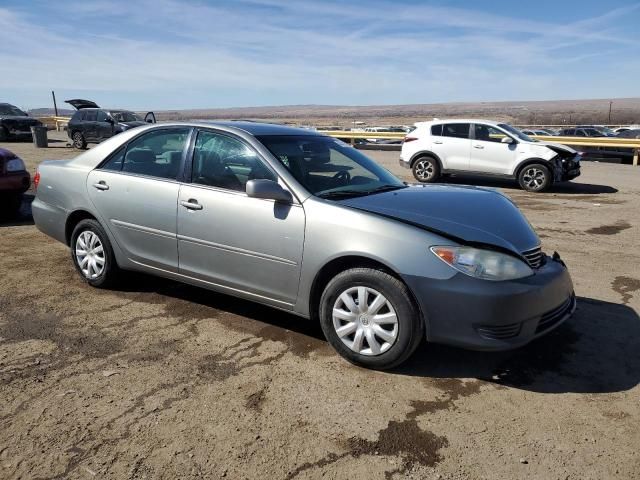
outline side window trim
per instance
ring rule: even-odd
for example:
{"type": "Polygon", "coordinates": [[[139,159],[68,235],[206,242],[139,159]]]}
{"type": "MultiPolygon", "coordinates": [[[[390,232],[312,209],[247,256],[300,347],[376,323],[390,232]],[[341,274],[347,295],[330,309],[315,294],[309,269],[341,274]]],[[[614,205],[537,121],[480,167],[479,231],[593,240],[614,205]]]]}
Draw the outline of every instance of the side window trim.
{"type": "Polygon", "coordinates": [[[124,151],[124,157],[125,157],[130,144],[144,135],[148,133],[162,131],[180,129],[189,129],[188,137],[183,148],[181,159],[181,163],[178,169],[178,173],[175,178],[160,177],[138,173],[128,172],[123,170],[124,163],[124,159],[119,170],[108,170],[109,172],[116,173],[123,175],[133,176],[146,178],[169,182],[181,182],[184,174],[186,159],[196,129],[188,126],[184,127],[172,126],[157,128],[150,130],[146,130],[137,135],[129,140],[107,156],[95,169],[101,169],[116,155],[121,151],[124,151]]]}

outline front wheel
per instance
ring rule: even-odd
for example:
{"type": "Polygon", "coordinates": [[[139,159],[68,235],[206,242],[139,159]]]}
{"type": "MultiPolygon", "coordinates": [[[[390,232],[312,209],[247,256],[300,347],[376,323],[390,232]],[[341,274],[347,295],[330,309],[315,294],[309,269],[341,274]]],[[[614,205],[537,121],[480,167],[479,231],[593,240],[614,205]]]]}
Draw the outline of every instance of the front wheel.
{"type": "Polygon", "coordinates": [[[118,268],[110,242],[104,230],[96,220],[87,219],[79,222],[73,232],[71,240],[71,251],[72,259],[77,270],[86,282],[95,287],[104,288],[114,283],[118,273],[118,268]]]}
{"type": "Polygon", "coordinates": [[[552,184],[551,172],[547,166],[540,164],[532,164],[524,167],[520,172],[518,176],[518,182],[522,189],[532,192],[540,192],[546,190],[552,184]]]}
{"type": "Polygon", "coordinates": [[[427,183],[435,182],[440,177],[440,168],[438,163],[433,157],[421,157],[416,160],[413,165],[412,170],[415,179],[420,182],[427,183]]]}
{"type": "Polygon", "coordinates": [[[355,268],[344,271],[332,279],[324,290],[320,303],[320,320],[323,331],[328,341],[338,353],[351,363],[368,368],[383,370],[390,369],[401,364],[413,353],[423,338],[423,322],[406,286],[396,278],[382,271],[368,268],[355,268]]]}

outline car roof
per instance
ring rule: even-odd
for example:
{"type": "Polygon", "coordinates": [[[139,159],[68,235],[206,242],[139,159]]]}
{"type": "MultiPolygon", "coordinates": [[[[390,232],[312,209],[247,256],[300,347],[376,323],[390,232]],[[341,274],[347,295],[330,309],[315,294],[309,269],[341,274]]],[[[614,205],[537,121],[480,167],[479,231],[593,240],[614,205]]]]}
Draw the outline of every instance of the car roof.
{"type": "Polygon", "coordinates": [[[416,127],[433,125],[434,124],[461,123],[479,123],[496,126],[506,122],[499,122],[490,120],[480,119],[460,118],[462,119],[444,119],[434,120],[422,122],[416,122],[415,125],[416,127]]]}
{"type": "Polygon", "coordinates": [[[241,120],[235,121],[231,120],[229,121],[195,121],[189,123],[195,126],[223,126],[238,129],[255,136],[286,135],[304,135],[317,136],[322,134],[314,130],[305,129],[276,124],[246,121],[241,120]]]}

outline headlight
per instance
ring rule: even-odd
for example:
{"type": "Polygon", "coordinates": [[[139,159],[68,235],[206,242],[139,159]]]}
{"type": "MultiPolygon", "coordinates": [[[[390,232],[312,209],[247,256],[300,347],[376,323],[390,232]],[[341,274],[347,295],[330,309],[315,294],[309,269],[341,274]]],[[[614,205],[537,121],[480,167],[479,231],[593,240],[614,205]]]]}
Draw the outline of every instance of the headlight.
{"type": "Polygon", "coordinates": [[[464,274],[480,279],[496,281],[509,280],[517,279],[533,275],[533,270],[525,263],[521,260],[509,255],[489,250],[485,250],[468,247],[459,247],[438,246],[431,247],[431,251],[439,258],[450,266],[464,274]]]}
{"type": "Polygon", "coordinates": [[[21,159],[17,158],[13,158],[13,159],[8,160],[6,164],[6,171],[9,172],[17,172],[26,170],[25,164],[24,163],[21,159]]]}

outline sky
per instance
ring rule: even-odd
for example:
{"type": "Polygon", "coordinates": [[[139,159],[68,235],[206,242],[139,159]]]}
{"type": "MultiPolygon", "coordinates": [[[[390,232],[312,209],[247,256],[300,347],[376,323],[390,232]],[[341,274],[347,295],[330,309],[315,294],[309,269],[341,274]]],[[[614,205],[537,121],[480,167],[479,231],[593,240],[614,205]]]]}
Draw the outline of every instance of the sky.
{"type": "Polygon", "coordinates": [[[51,106],[50,92],[55,89],[59,107],[68,98],[88,98],[103,106],[146,110],[312,104],[335,105],[379,105],[424,103],[640,97],[640,1],[479,1],[323,0],[237,0],[233,1],[175,0],[0,0],[0,99],[27,108],[51,106]]]}

